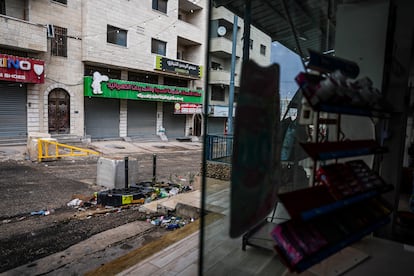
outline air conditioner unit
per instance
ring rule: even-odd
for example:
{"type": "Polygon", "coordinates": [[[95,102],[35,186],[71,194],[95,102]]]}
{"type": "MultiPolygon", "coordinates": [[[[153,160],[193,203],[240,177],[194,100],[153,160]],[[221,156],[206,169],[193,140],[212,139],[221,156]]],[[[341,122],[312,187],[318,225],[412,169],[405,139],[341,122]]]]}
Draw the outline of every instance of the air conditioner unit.
{"type": "Polygon", "coordinates": [[[47,24],[47,38],[53,38],[55,37],[54,26],[53,24],[47,24]]]}

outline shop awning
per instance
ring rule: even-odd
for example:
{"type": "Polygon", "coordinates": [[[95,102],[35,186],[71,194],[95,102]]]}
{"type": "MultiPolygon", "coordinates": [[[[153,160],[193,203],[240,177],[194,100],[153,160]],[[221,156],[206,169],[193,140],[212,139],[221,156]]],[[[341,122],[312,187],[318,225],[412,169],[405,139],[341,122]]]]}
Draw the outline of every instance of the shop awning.
{"type": "Polygon", "coordinates": [[[329,0],[212,0],[215,7],[223,6],[242,18],[245,18],[246,4],[251,1],[251,24],[270,36],[273,41],[277,41],[293,51],[299,53],[294,33],[295,32],[297,40],[304,54],[304,58],[308,56],[307,49],[312,49],[320,52],[324,52],[332,50],[334,45],[335,29],[335,16],[336,4],[344,1],[329,0]],[[295,31],[292,30],[291,21],[295,31]]]}

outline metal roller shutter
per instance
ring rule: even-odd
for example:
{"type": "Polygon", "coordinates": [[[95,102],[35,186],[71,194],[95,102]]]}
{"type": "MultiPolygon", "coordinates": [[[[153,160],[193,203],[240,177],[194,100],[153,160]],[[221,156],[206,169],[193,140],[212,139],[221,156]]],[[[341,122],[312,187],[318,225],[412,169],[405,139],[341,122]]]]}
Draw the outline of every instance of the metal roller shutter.
{"type": "Polygon", "coordinates": [[[120,103],[118,99],[98,98],[91,98],[85,97],[85,124],[86,134],[92,136],[90,137],[94,139],[113,138],[119,138],[120,107],[120,103]]]}
{"type": "Polygon", "coordinates": [[[169,139],[172,138],[182,137],[185,136],[185,115],[182,115],[174,114],[174,103],[168,103],[164,102],[163,105],[163,127],[164,125],[166,135],[169,139]]]}
{"type": "Polygon", "coordinates": [[[27,137],[27,111],[26,107],[27,99],[26,87],[24,84],[21,88],[17,83],[1,83],[0,86],[0,137],[6,138],[21,137],[27,137]]]}
{"type": "Polygon", "coordinates": [[[217,135],[223,135],[224,133],[226,121],[226,118],[220,117],[209,117],[208,120],[207,129],[208,127],[208,134],[217,135]]]}
{"type": "Polygon", "coordinates": [[[156,114],[157,106],[155,102],[137,101],[128,101],[128,108],[127,125],[128,137],[139,138],[156,138],[156,114]]]}

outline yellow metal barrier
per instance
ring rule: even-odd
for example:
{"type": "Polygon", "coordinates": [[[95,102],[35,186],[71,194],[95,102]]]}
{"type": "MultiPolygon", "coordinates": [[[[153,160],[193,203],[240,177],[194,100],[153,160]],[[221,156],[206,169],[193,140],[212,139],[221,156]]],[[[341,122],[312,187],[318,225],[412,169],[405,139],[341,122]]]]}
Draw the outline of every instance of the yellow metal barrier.
{"type": "Polygon", "coordinates": [[[50,158],[68,157],[79,156],[87,156],[91,154],[95,155],[99,155],[99,152],[93,151],[94,150],[85,149],[64,144],[53,141],[38,139],[38,161],[41,162],[45,159],[50,158]],[[50,148],[49,146],[55,146],[53,154],[49,152],[50,148]]]}

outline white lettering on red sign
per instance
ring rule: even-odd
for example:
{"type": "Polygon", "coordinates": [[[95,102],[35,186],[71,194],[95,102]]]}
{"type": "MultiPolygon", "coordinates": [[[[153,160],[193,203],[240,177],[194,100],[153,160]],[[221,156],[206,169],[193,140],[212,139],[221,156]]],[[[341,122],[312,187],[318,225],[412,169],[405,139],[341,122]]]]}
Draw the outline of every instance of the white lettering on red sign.
{"type": "Polygon", "coordinates": [[[11,69],[17,69],[24,70],[28,71],[31,70],[31,65],[30,61],[26,60],[13,59],[9,58],[3,58],[1,59],[0,60],[0,67],[11,69]]]}

